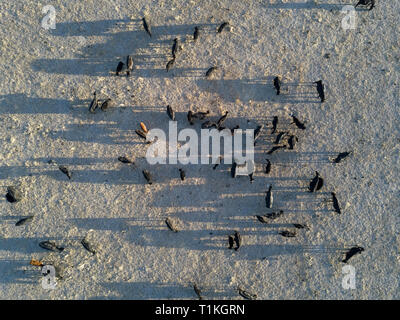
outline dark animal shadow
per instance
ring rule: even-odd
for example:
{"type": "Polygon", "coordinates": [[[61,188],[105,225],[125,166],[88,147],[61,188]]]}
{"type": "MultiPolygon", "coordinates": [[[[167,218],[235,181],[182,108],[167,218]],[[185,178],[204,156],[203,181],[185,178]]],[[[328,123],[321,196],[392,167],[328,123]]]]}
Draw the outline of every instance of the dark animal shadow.
{"type": "Polygon", "coordinates": [[[7,284],[12,284],[37,285],[39,280],[41,277],[41,268],[32,266],[29,264],[29,260],[7,259],[0,259],[0,268],[2,275],[0,279],[0,283],[7,284]]]}
{"type": "Polygon", "coordinates": [[[224,250],[226,246],[224,239],[226,238],[225,231],[221,230],[190,230],[182,229],[180,224],[177,226],[179,231],[176,233],[169,230],[165,222],[165,218],[153,220],[145,220],[126,218],[78,218],[68,220],[78,227],[84,229],[107,230],[117,232],[122,230],[126,230],[125,240],[134,244],[144,245],[149,247],[180,248],[187,248],[193,250],[224,250]]]}
{"type": "Polygon", "coordinates": [[[320,103],[314,83],[286,83],[282,84],[281,94],[278,96],[272,84],[273,80],[273,77],[269,77],[265,79],[236,79],[232,80],[224,79],[200,79],[196,81],[197,84],[202,90],[217,94],[224,100],[230,102],[234,102],[238,99],[244,102],[254,101],[255,102],[297,103],[320,103]]]}
{"type": "MultiPolygon", "coordinates": [[[[106,290],[115,292],[114,296],[111,299],[135,299],[139,300],[160,299],[164,299],[169,300],[174,299],[197,300],[198,298],[193,289],[193,286],[189,284],[186,286],[168,283],[169,284],[142,282],[103,282],[102,285],[106,290]]],[[[237,295],[234,290],[229,290],[217,288],[201,287],[202,296],[206,299],[234,299],[237,295]]],[[[100,296],[89,298],[94,300],[106,298],[110,299],[110,297],[103,297],[100,296]]]]}
{"type": "MultiPolygon", "coordinates": [[[[236,256],[241,260],[272,260],[289,255],[301,255],[308,254],[321,255],[340,256],[346,249],[339,247],[311,245],[287,244],[283,245],[250,245],[246,247],[246,250],[242,250],[240,255],[236,256]]],[[[295,242],[296,237],[291,240],[295,242]]],[[[289,239],[287,238],[281,238],[284,239],[289,239]]]]}
{"type": "Polygon", "coordinates": [[[70,113],[72,109],[76,106],[85,104],[88,105],[90,101],[78,100],[72,101],[64,99],[41,98],[39,97],[29,97],[25,94],[12,94],[4,95],[0,96],[0,114],[66,114],[70,113]]]}
{"type": "Polygon", "coordinates": [[[117,160],[118,154],[116,157],[107,159],[85,158],[37,158],[43,163],[35,167],[15,166],[8,166],[0,167],[3,174],[10,178],[16,178],[26,176],[41,176],[46,175],[52,179],[62,182],[73,183],[104,183],[120,185],[143,184],[147,184],[140,169],[136,166],[131,164],[124,164],[117,160]],[[71,180],[63,173],[59,169],[59,165],[66,166],[72,174],[71,180]],[[93,169],[93,166],[100,164],[109,164],[111,168],[107,170],[105,169],[93,169]],[[49,160],[53,160],[55,163],[48,163],[49,160]]]}
{"type": "Polygon", "coordinates": [[[355,5],[355,3],[346,4],[344,3],[321,3],[321,1],[320,0],[317,4],[312,0],[307,0],[309,1],[304,0],[302,0],[306,2],[296,3],[288,3],[290,2],[285,3],[279,0],[277,0],[272,3],[269,0],[267,4],[266,2],[266,7],[269,9],[273,9],[296,10],[306,10],[321,9],[329,11],[339,11],[341,10],[343,6],[350,5],[355,5]]]}

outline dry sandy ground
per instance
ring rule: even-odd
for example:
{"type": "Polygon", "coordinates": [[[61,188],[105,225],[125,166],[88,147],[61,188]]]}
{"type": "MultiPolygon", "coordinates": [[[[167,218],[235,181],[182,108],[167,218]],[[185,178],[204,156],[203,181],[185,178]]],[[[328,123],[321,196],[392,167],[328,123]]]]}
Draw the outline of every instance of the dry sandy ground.
{"type": "Polygon", "coordinates": [[[0,2],[0,59],[0,177],[1,193],[5,195],[8,185],[19,186],[24,196],[21,202],[12,205],[3,197],[0,202],[0,299],[196,299],[191,283],[196,282],[207,299],[241,299],[235,288],[239,286],[265,299],[399,299],[399,291],[399,164],[400,135],[399,130],[399,23],[400,1],[379,1],[373,12],[358,10],[356,30],[341,29],[342,5],[357,2],[348,0],[240,0],[205,1],[117,0],[53,0],[45,1],[20,0],[0,2]],[[188,110],[210,110],[214,119],[229,110],[227,125],[254,128],[261,123],[266,127],[256,150],[258,170],[251,185],[247,177],[232,179],[226,164],[213,171],[211,165],[192,165],[185,168],[188,179],[180,182],[178,165],[150,166],[144,158],[148,146],[133,132],[143,120],[149,128],[168,129],[167,103],[176,110],[179,129],[189,127],[185,116],[188,110]],[[300,137],[295,150],[280,151],[270,157],[273,166],[270,175],[264,175],[262,165],[274,138],[270,133],[271,121],[276,114],[280,119],[278,130],[290,130],[300,137]],[[366,250],[349,261],[356,269],[356,290],[342,289],[343,248],[360,245],[366,250]],[[28,265],[32,258],[56,265],[62,277],[55,290],[42,289],[40,268],[28,265]],[[275,207],[284,210],[285,216],[267,225],[259,223],[254,216],[265,213],[265,191],[270,183],[275,191],[275,207]],[[106,112],[88,113],[88,106],[95,89],[101,98],[111,97],[116,105],[106,112]],[[55,31],[41,28],[42,7],[48,3],[56,7],[57,23],[55,31]],[[119,60],[125,60],[129,53],[136,61],[132,77],[116,77],[113,73],[119,60]],[[178,54],[174,68],[167,73],[165,69],[175,36],[183,43],[183,50],[178,54]],[[306,191],[316,169],[325,178],[325,186],[316,195],[306,191]],[[243,236],[243,245],[238,252],[228,249],[227,235],[238,229],[243,236]],[[306,223],[310,230],[299,230],[296,238],[283,238],[277,231],[291,229],[291,223],[306,223]],[[315,89],[308,84],[320,79],[326,84],[327,102],[320,104],[315,89]],[[51,239],[66,249],[61,254],[39,248],[38,242],[51,239]],[[334,190],[344,211],[340,216],[331,211],[331,205],[324,202],[334,190]],[[289,115],[292,111],[308,126],[305,131],[295,130],[289,115]],[[271,80],[278,75],[283,79],[283,95],[276,97],[271,80]],[[352,150],[352,154],[342,163],[333,166],[331,159],[339,152],[352,150]],[[85,235],[98,251],[94,256],[82,248],[80,241],[85,235]],[[151,39],[144,31],[140,20],[145,14],[150,19],[153,35],[151,39]],[[172,233],[164,223],[166,216],[175,219],[181,232],[172,233]],[[140,171],[145,168],[153,172],[155,183],[147,186],[140,171]],[[133,157],[137,168],[116,161],[122,155],[133,157]],[[209,81],[203,74],[214,64],[221,68],[209,81]],[[34,214],[33,222],[16,228],[15,221],[34,214]],[[67,166],[73,173],[71,181],[59,171],[57,165],[67,166]],[[215,30],[222,21],[230,21],[231,28],[219,34],[215,30]],[[195,25],[202,28],[197,44],[191,40],[195,25]]]}

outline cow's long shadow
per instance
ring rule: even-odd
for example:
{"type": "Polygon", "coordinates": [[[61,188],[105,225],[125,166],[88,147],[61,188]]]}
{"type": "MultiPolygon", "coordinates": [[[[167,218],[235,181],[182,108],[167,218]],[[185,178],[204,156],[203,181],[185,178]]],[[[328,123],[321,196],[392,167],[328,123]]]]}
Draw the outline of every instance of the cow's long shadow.
{"type": "Polygon", "coordinates": [[[29,260],[17,259],[4,259],[0,258],[0,283],[7,284],[22,284],[26,285],[28,284],[37,285],[39,280],[41,276],[40,268],[34,267],[29,265],[29,260]]]}
{"type": "MultiPolygon", "coordinates": [[[[336,256],[339,258],[346,248],[326,245],[317,245],[295,244],[284,244],[282,245],[250,245],[246,250],[242,250],[241,254],[237,256],[237,259],[242,260],[269,260],[279,258],[283,256],[292,255],[301,255],[308,254],[315,255],[336,256]]],[[[290,240],[287,240],[288,243],[290,240]]]]}
{"type": "Polygon", "coordinates": [[[15,94],[11,94],[5,95],[0,96],[0,114],[29,114],[33,115],[40,114],[66,114],[70,113],[72,109],[78,106],[85,105],[89,105],[89,100],[77,100],[72,101],[65,99],[44,98],[38,97],[28,97],[26,94],[19,93],[15,94]]]}
{"type": "Polygon", "coordinates": [[[195,80],[200,89],[216,94],[222,99],[229,102],[235,102],[238,98],[240,101],[247,102],[251,101],[258,102],[292,103],[309,103],[316,104],[320,102],[315,86],[312,82],[303,82],[283,83],[281,89],[281,94],[277,95],[273,85],[273,77],[268,77],[264,79],[204,79],[206,78],[195,80]]]}
{"type": "MultiPolygon", "coordinates": [[[[275,0],[272,4],[270,0],[266,4],[267,9],[274,9],[297,10],[306,10],[321,9],[329,11],[340,11],[343,6],[350,5],[354,5],[357,3],[321,3],[321,0],[317,3],[312,0],[307,1],[303,2],[298,2],[294,3],[286,2],[285,3],[279,0],[275,0]]],[[[363,10],[365,9],[360,9],[363,10]]]]}
{"type": "MultiPolygon", "coordinates": [[[[138,282],[121,283],[109,282],[103,282],[102,285],[106,290],[115,292],[113,297],[110,299],[136,299],[140,300],[157,299],[184,299],[188,300],[190,299],[197,300],[198,298],[193,289],[193,285],[189,284],[185,286],[178,284],[170,284],[172,283],[164,284],[160,283],[138,282]]],[[[204,299],[233,299],[239,297],[233,289],[206,287],[198,284],[201,289],[202,295],[204,299]]],[[[100,296],[89,298],[94,300],[99,299],[110,298],[109,296],[105,297],[100,296]]]]}
{"type": "Polygon", "coordinates": [[[39,246],[39,242],[49,240],[55,241],[61,245],[64,240],[59,237],[52,237],[51,239],[47,238],[14,238],[0,239],[0,246],[4,251],[17,252],[26,254],[41,253],[49,253],[49,251],[45,250],[39,246]]]}
{"type": "MultiPolygon", "coordinates": [[[[93,169],[93,167],[83,168],[85,167],[76,168],[73,166],[67,167],[72,175],[71,179],[61,172],[57,165],[44,165],[35,167],[15,166],[9,166],[1,167],[2,173],[9,178],[17,178],[27,176],[47,176],[52,179],[62,182],[71,183],[87,183],[120,185],[145,184],[146,182],[140,170],[131,165],[123,165],[114,158],[110,164],[114,168],[109,170],[103,169],[93,169]]],[[[59,163],[59,165],[63,165],[63,163],[59,163]]]]}

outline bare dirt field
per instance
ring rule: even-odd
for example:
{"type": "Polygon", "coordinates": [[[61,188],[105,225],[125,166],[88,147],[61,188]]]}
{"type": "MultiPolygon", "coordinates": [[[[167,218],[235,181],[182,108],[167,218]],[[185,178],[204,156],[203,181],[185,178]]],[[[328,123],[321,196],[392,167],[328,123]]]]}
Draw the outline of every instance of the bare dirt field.
{"type": "Polygon", "coordinates": [[[197,284],[205,299],[241,299],[237,287],[256,294],[258,299],[399,299],[400,225],[400,135],[399,116],[400,70],[399,29],[400,1],[378,1],[373,11],[357,8],[355,29],[342,29],[343,5],[356,5],[357,0],[223,0],[219,1],[105,0],[0,1],[0,190],[3,195],[0,201],[0,299],[197,299],[192,284],[197,284]],[[231,178],[231,166],[222,164],[214,170],[212,165],[150,165],[145,158],[148,145],[135,132],[143,121],[148,128],[168,129],[169,119],[165,109],[168,104],[175,109],[178,131],[189,127],[201,131],[201,120],[191,126],[187,119],[187,112],[210,110],[210,119],[216,120],[228,110],[225,126],[255,129],[259,125],[265,126],[255,148],[256,170],[253,183],[246,177],[231,178]],[[293,150],[284,149],[267,156],[277,135],[271,132],[273,116],[279,117],[277,132],[287,131],[299,138],[293,150]],[[354,267],[356,289],[347,289],[342,286],[345,251],[356,245],[366,249],[346,263],[354,267]],[[41,268],[30,264],[31,258],[55,266],[58,278],[55,289],[43,289],[41,268]],[[254,216],[267,214],[265,195],[270,184],[274,189],[274,209],[284,211],[282,217],[263,224],[254,216]],[[106,111],[88,112],[94,90],[102,101],[109,96],[114,104],[106,111]],[[52,5],[56,11],[56,29],[42,28],[44,5],[52,5]],[[114,75],[118,62],[125,62],[128,54],[135,60],[131,77],[114,75]],[[242,245],[238,251],[228,249],[228,238],[236,229],[242,236],[242,245]],[[182,45],[171,70],[165,71],[175,37],[182,45]],[[11,203],[5,197],[8,186],[16,186],[22,193],[22,201],[11,203]],[[316,170],[325,181],[319,192],[307,192],[316,170]],[[321,104],[313,81],[323,80],[327,100],[321,104]],[[65,249],[61,252],[46,251],[39,244],[46,239],[65,249]],[[338,214],[332,210],[331,191],[336,193],[342,213],[338,214]],[[276,75],[282,80],[282,92],[278,97],[272,84],[276,75]],[[292,124],[291,112],[307,126],[304,131],[292,124]],[[351,150],[350,155],[338,164],[331,162],[339,153],[351,150]],[[152,173],[155,182],[149,186],[141,173],[145,169],[152,173]],[[171,232],[165,223],[167,216],[173,220],[180,232],[171,232]],[[97,254],[92,254],[80,244],[84,237],[95,249],[97,254]],[[151,38],[143,29],[142,17],[147,18],[151,27],[151,38]],[[70,179],[58,169],[61,164],[73,173],[70,179]],[[19,227],[15,222],[32,215],[34,219],[19,227]],[[134,160],[135,165],[119,162],[119,155],[134,160]],[[296,237],[285,237],[278,233],[285,230],[296,232],[296,237]],[[211,66],[219,66],[212,76],[206,78],[205,73],[211,66]],[[271,173],[265,174],[266,157],[271,161],[271,173]],[[178,168],[184,168],[187,178],[181,182],[178,168]],[[225,21],[230,23],[221,33],[216,30],[225,21]],[[200,31],[197,41],[192,40],[196,25],[200,31]],[[306,229],[295,229],[294,223],[308,225],[306,229]]]}

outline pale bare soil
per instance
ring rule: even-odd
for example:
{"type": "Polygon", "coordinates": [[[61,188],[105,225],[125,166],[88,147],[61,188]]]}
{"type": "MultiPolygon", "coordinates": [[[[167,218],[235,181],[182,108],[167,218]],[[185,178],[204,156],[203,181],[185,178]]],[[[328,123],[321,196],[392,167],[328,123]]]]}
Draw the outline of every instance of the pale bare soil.
{"type": "Polygon", "coordinates": [[[23,200],[15,204],[0,199],[0,299],[196,299],[192,286],[195,281],[207,299],[240,299],[236,289],[240,286],[264,299],[399,299],[399,83],[399,1],[379,1],[374,11],[357,11],[357,28],[343,31],[341,7],[351,1],[328,0],[246,1],[156,1],[134,0],[37,1],[27,0],[0,2],[0,122],[0,190],[5,196],[8,185],[18,186],[23,192],[23,200]],[[254,128],[261,123],[266,128],[256,148],[257,171],[252,185],[247,177],[230,178],[230,166],[192,165],[185,167],[187,178],[183,183],[179,178],[178,165],[150,166],[144,158],[148,147],[134,132],[141,120],[150,128],[168,129],[167,103],[176,110],[179,130],[188,127],[187,110],[210,110],[214,119],[229,110],[227,125],[254,128]],[[274,137],[270,134],[272,117],[279,116],[278,130],[290,130],[300,138],[295,150],[280,151],[270,157],[273,166],[269,176],[261,171],[274,137]],[[349,261],[356,269],[356,290],[342,289],[343,248],[360,245],[366,250],[349,261]],[[55,290],[42,289],[40,268],[28,265],[32,258],[56,265],[63,277],[55,290]],[[254,216],[266,213],[265,192],[269,184],[273,184],[276,208],[284,210],[285,216],[268,225],[259,223],[254,216]],[[116,104],[106,112],[88,113],[88,105],[96,89],[101,99],[111,97],[116,104]],[[41,29],[42,5],[52,4],[57,10],[56,30],[41,29]],[[132,77],[115,77],[115,68],[129,53],[136,60],[132,77]],[[165,70],[174,38],[179,38],[183,46],[171,71],[165,70]],[[316,169],[325,180],[324,188],[315,195],[306,191],[316,169]],[[228,237],[235,229],[242,233],[243,245],[237,252],[228,249],[228,237]],[[306,223],[311,230],[298,230],[296,238],[283,238],[277,231],[293,229],[290,223],[306,223]],[[61,254],[40,249],[38,242],[51,239],[66,249],[61,254]],[[320,79],[325,82],[327,101],[322,105],[311,83],[320,79]],[[337,194],[343,213],[337,216],[326,202],[332,190],[337,194]],[[282,96],[276,97],[271,80],[279,74],[284,84],[282,96]],[[293,111],[306,125],[306,131],[296,130],[289,115],[293,111]],[[79,241],[85,236],[98,250],[94,256],[83,248],[79,241]],[[341,164],[333,165],[330,160],[341,151],[353,151],[341,164]],[[141,19],[145,14],[150,20],[153,36],[149,37],[143,29],[141,19]],[[147,186],[141,172],[142,168],[153,172],[155,183],[147,186]],[[166,217],[173,218],[181,232],[172,233],[164,223],[166,217]],[[119,162],[117,156],[128,156],[135,160],[136,168],[119,162]],[[59,164],[68,167],[73,173],[71,181],[57,169],[59,164]],[[208,68],[216,65],[221,68],[208,81],[204,75],[208,68]],[[14,225],[20,218],[35,215],[31,223],[18,227],[14,225]],[[231,28],[219,34],[215,30],[224,21],[230,21],[231,28]],[[201,26],[201,36],[195,44],[192,39],[195,26],[201,26]]]}

